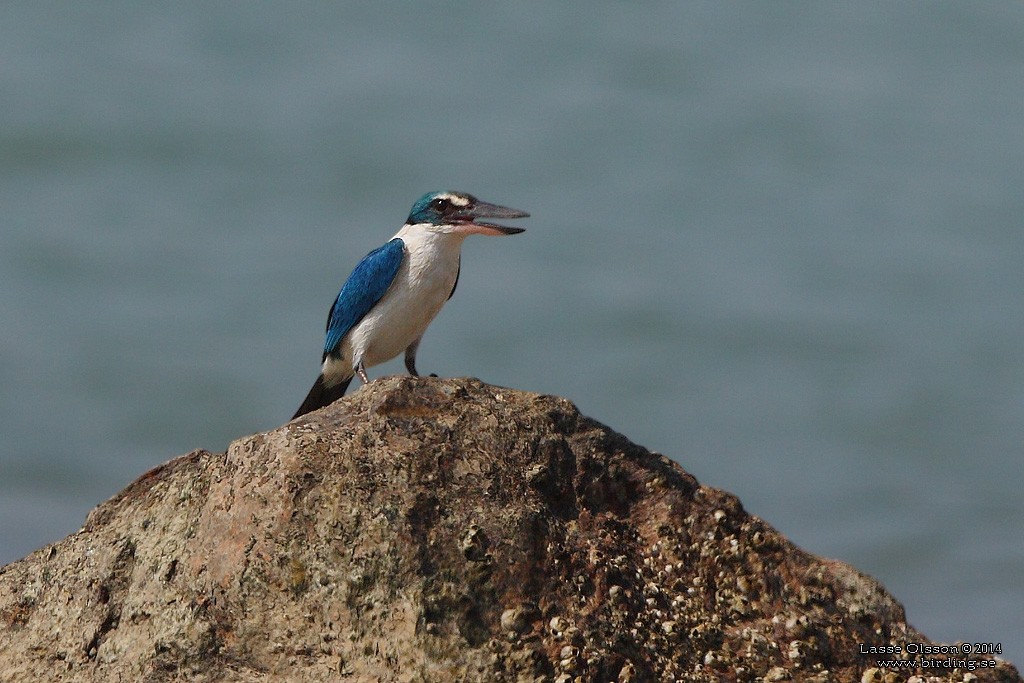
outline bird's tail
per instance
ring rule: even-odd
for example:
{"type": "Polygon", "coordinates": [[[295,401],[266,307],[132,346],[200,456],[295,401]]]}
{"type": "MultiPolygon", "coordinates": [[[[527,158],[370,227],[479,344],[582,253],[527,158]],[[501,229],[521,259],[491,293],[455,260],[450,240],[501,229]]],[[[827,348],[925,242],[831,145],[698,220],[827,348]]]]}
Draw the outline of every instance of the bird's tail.
{"type": "Polygon", "coordinates": [[[340,382],[329,386],[325,385],[323,374],[320,374],[304,400],[292,419],[296,418],[330,404],[343,396],[352,379],[351,377],[340,382]]]}

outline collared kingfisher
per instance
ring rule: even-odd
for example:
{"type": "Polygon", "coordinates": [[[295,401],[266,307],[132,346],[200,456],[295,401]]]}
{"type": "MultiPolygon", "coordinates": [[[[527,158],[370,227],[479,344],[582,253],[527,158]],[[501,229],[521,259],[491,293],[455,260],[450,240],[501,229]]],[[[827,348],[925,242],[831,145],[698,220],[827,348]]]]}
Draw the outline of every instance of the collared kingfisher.
{"type": "Polygon", "coordinates": [[[366,255],[357,265],[342,287],[329,312],[320,374],[293,419],[329,404],[343,396],[353,377],[357,375],[364,385],[370,381],[365,369],[385,362],[405,351],[405,366],[411,375],[418,375],[415,364],[417,348],[427,327],[454,292],[459,278],[462,241],[470,234],[500,236],[522,233],[524,228],[502,226],[481,220],[485,218],[520,218],[529,216],[526,212],[480,201],[466,193],[446,191],[427,193],[415,203],[405,224],[390,241],[366,255]]]}

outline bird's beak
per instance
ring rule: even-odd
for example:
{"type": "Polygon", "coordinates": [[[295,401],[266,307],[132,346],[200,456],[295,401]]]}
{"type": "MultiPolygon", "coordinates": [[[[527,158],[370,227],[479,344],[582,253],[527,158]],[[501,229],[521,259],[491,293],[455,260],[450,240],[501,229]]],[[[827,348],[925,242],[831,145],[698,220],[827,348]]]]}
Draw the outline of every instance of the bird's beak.
{"type": "Polygon", "coordinates": [[[497,236],[518,234],[526,230],[523,228],[502,226],[490,222],[478,220],[482,218],[501,218],[506,219],[522,218],[530,216],[527,212],[498,205],[477,201],[473,206],[465,208],[452,216],[455,226],[455,232],[465,234],[480,234],[497,236]]]}

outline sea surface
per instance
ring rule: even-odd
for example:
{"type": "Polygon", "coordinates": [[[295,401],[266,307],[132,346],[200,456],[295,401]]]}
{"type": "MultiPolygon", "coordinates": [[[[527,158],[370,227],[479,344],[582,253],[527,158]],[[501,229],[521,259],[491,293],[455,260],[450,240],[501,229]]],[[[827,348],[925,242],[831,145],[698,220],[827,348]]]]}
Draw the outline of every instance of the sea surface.
{"type": "MultiPolygon", "coordinates": [[[[357,259],[395,234],[418,195],[451,188],[532,212],[522,236],[466,241],[459,290],[430,329],[419,351],[419,369],[562,396],[640,444],[669,455],[707,484],[735,492],[747,507],[811,552],[846,561],[880,579],[906,607],[911,623],[935,640],[1002,643],[1005,658],[1024,665],[1024,4],[1017,2],[704,2],[331,3],[135,2],[2,4],[0,14],[0,564],[78,530],[88,511],[151,467],[195,448],[222,450],[234,439],[285,423],[316,376],[327,309],[357,259]]],[[[402,373],[398,360],[371,374],[402,373]]]]}

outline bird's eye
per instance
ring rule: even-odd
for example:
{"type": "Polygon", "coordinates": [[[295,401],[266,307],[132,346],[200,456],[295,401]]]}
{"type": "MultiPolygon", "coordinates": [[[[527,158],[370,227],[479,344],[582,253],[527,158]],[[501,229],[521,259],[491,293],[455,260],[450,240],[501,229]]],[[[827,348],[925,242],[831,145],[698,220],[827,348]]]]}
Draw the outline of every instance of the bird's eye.
{"type": "Polygon", "coordinates": [[[441,198],[436,198],[432,203],[435,209],[442,210],[447,209],[450,205],[449,199],[441,198]]]}

